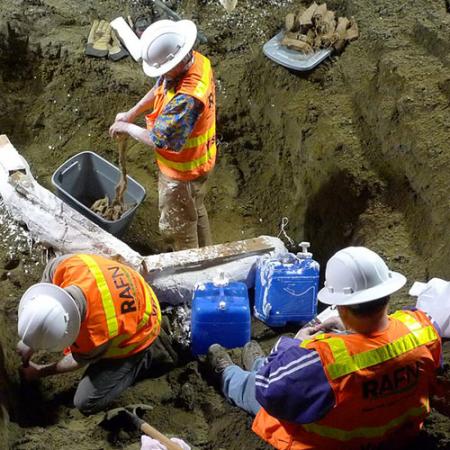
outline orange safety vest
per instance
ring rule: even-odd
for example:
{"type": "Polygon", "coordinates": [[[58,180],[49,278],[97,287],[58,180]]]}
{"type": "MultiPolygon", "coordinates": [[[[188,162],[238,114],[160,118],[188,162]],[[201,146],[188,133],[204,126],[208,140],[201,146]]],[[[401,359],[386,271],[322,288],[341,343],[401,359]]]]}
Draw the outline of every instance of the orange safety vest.
{"type": "Polygon", "coordinates": [[[86,313],[76,340],[69,349],[74,353],[87,353],[110,340],[110,345],[103,358],[124,358],[144,350],[156,339],[160,331],[161,315],[159,303],[153,291],[140,274],[123,264],[100,256],[84,254],[78,254],[67,258],[58,265],[53,277],[53,283],[63,288],[69,286],[76,286],[82,290],[87,302],[86,313]]]}
{"type": "Polygon", "coordinates": [[[179,82],[176,88],[171,89],[164,93],[164,83],[160,84],[155,91],[154,109],[151,114],[146,115],[146,122],[148,131],[152,129],[156,120],[170,100],[177,94],[187,94],[197,99],[203,104],[204,108],[182,150],[177,152],[167,148],[156,148],[155,152],[158,165],[162,173],[173,179],[184,181],[194,180],[208,173],[214,167],[216,157],[215,90],[214,78],[210,60],[194,50],[194,62],[187,72],[179,82]]]}
{"type": "Polygon", "coordinates": [[[258,413],[253,424],[253,431],[276,448],[286,450],[320,449],[335,450],[373,450],[402,448],[416,436],[430,410],[429,403],[430,389],[436,381],[436,370],[439,366],[441,354],[441,340],[433,325],[422,311],[398,311],[391,315],[387,330],[369,337],[359,334],[340,335],[332,334],[323,334],[302,343],[302,347],[316,350],[320,356],[328,380],[335,396],[335,407],[322,419],[314,423],[299,425],[276,419],[263,408],[258,413]]]}

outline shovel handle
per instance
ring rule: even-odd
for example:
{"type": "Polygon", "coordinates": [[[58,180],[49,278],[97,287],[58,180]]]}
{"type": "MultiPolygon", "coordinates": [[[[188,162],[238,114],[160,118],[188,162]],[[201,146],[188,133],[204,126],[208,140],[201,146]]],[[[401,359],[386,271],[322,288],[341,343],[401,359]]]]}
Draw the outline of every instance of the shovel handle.
{"type": "Polygon", "coordinates": [[[166,446],[167,450],[183,450],[179,445],[170,440],[170,439],[150,425],[145,422],[140,425],[141,431],[152,438],[158,440],[162,444],[166,446]]]}

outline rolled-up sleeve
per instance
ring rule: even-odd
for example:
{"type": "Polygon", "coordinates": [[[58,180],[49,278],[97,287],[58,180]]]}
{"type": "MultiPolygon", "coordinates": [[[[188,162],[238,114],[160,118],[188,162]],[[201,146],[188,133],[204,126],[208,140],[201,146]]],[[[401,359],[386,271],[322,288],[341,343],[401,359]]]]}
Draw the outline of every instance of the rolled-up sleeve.
{"type": "Polygon", "coordinates": [[[269,414],[279,419],[299,424],[310,423],[320,419],[335,406],[335,397],[324,371],[319,354],[314,350],[302,348],[298,339],[281,338],[270,355],[267,363],[257,372],[255,385],[256,393],[256,398],[269,414]]]}
{"type": "Polygon", "coordinates": [[[152,130],[150,132],[150,138],[155,146],[162,149],[168,149],[178,152],[182,150],[185,145],[186,141],[192,132],[203,109],[203,105],[200,101],[189,95],[183,94],[178,94],[167,104],[156,120],[152,130]]]}

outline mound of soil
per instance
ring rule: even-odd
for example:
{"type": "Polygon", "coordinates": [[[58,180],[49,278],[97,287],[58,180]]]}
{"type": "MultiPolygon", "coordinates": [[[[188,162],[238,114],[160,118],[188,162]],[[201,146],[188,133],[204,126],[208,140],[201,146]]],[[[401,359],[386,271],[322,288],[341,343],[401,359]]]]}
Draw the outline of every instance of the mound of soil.
{"type": "MultiPolygon", "coordinates": [[[[235,11],[228,15],[216,0],[186,0],[172,4],[183,17],[194,19],[209,40],[198,48],[212,60],[217,82],[219,158],[206,199],[216,243],[264,234],[278,235],[282,217],[290,218],[288,233],[295,241],[310,240],[315,258],[323,265],[336,250],[348,245],[366,245],[383,255],[392,269],[404,272],[410,282],[435,277],[450,279],[450,254],[447,250],[450,215],[450,150],[449,137],[450,125],[450,18],[444,0],[393,1],[389,0],[330,0],[326,4],[340,16],[356,17],[361,37],[310,73],[292,73],[262,56],[261,45],[282,28],[287,13],[309,4],[295,0],[240,0],[235,11]]],[[[93,18],[112,19],[119,15],[153,14],[146,2],[110,0],[70,3],[59,0],[3,0],[0,17],[0,129],[27,159],[40,182],[49,187],[51,175],[69,156],[91,149],[117,165],[117,151],[107,132],[117,112],[129,109],[153,84],[130,57],[119,62],[85,57],[84,48],[93,18]]],[[[17,301],[28,286],[39,279],[45,260],[42,249],[29,248],[26,237],[5,218],[0,227],[0,293],[0,447],[18,450],[72,448],[76,449],[139,448],[135,434],[109,435],[98,426],[102,415],[85,418],[72,407],[72,397],[79,374],[42,380],[37,386],[22,386],[17,374],[18,359],[15,354],[17,301]]],[[[183,365],[167,375],[139,383],[118,399],[118,404],[143,402],[156,406],[147,419],[165,433],[181,436],[200,449],[268,449],[250,430],[251,418],[224,402],[201,363],[187,358],[183,365]]],[[[164,248],[158,232],[156,167],[147,147],[129,141],[128,172],[147,189],[147,196],[124,240],[145,255],[164,248]]],[[[450,420],[432,413],[416,448],[450,448],[450,420]]],[[[274,332],[255,322],[252,333],[268,349],[281,330],[274,332]]],[[[412,303],[406,288],[392,299],[392,308],[412,303]]],[[[448,368],[450,356],[448,347],[444,356],[448,368]]]]}

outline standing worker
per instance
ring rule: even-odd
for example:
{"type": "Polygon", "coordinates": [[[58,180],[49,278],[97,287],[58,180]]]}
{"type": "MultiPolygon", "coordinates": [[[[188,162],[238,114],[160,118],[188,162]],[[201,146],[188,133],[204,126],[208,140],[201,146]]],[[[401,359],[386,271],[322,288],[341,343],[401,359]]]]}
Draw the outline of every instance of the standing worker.
{"type": "Polygon", "coordinates": [[[325,449],[329,450],[376,449],[397,449],[407,447],[418,434],[430,410],[430,398],[438,392],[437,373],[441,363],[441,340],[437,330],[426,314],[421,311],[398,311],[391,315],[387,314],[389,295],[401,288],[407,282],[404,276],[390,270],[379,255],[364,247],[349,247],[336,253],[327,263],[325,287],[318,294],[319,301],[329,305],[337,305],[343,331],[315,334],[318,329],[335,329],[336,323],[301,329],[295,338],[282,337],[267,360],[256,341],[245,345],[242,355],[245,371],[233,363],[224,348],[217,344],[210,346],[208,358],[213,369],[221,375],[222,390],[229,400],[254,415],[253,431],[278,450],[325,449]]]}
{"type": "Polygon", "coordinates": [[[125,133],[150,147],[154,150],[160,171],[158,185],[159,189],[160,231],[175,250],[211,245],[212,241],[208,217],[204,202],[207,178],[215,163],[216,154],[215,105],[215,85],[210,60],[192,49],[198,33],[195,24],[187,19],[176,22],[169,20],[161,20],[149,26],[141,36],[143,70],[147,76],[158,78],[153,88],[132,108],[127,112],[118,113],[114,123],[110,128],[110,136],[115,137],[121,133],[125,133]],[[140,115],[149,110],[153,111],[146,115],[147,130],[133,123],[140,115]]]}
{"type": "Polygon", "coordinates": [[[63,255],[51,261],[44,270],[42,282],[31,286],[23,295],[19,305],[18,332],[20,339],[17,349],[21,356],[23,365],[21,369],[23,378],[28,381],[44,377],[73,371],[88,366],[86,371],[77,388],[74,399],[75,406],[85,414],[93,414],[103,409],[123,391],[141,377],[150,374],[150,363],[152,371],[174,363],[177,357],[167,344],[167,335],[160,329],[161,315],[159,303],[151,288],[138,273],[125,265],[100,256],[84,254],[63,255]],[[59,362],[43,365],[36,364],[30,359],[35,350],[64,351],[65,355],[59,362]]]}

